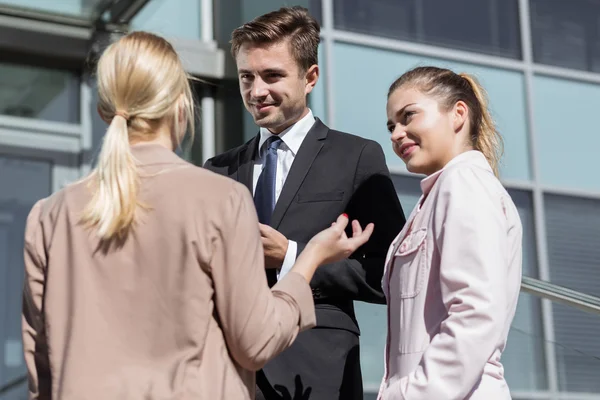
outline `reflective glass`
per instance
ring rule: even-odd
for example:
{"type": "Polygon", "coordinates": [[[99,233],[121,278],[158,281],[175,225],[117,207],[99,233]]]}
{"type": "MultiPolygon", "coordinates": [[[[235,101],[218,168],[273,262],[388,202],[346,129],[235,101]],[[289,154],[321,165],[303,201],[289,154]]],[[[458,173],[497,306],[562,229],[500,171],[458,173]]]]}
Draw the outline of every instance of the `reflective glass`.
{"type": "Polygon", "coordinates": [[[520,58],[521,54],[520,48],[518,10],[517,0],[457,0],[453,1],[441,0],[334,0],[334,25],[338,29],[409,41],[472,51],[513,58],[520,58]]]}
{"type": "Polygon", "coordinates": [[[6,6],[17,7],[32,10],[40,11],[48,13],[60,14],[79,17],[88,18],[92,17],[96,8],[104,0],[62,0],[58,1],[38,0],[0,0],[0,6],[6,6]]]}
{"type": "Polygon", "coordinates": [[[0,64],[0,114],[12,116],[71,123],[78,123],[80,118],[80,85],[78,76],[67,71],[49,69],[12,64],[0,64]]]}
{"type": "Polygon", "coordinates": [[[535,62],[562,67],[571,68],[596,72],[600,72],[600,0],[530,0],[530,12],[532,35],[533,53],[535,62]]]}

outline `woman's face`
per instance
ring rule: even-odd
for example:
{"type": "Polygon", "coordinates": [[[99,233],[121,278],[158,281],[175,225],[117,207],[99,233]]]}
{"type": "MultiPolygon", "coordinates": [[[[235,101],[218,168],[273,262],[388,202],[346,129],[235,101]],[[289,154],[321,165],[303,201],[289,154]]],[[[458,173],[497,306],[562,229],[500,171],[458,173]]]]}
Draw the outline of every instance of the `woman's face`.
{"type": "Polygon", "coordinates": [[[389,96],[387,104],[388,129],[391,134],[392,145],[395,153],[403,160],[410,172],[429,175],[441,169],[454,157],[465,150],[467,117],[468,110],[463,102],[459,101],[450,111],[444,111],[435,97],[423,93],[415,88],[407,87],[400,87],[389,96]]]}

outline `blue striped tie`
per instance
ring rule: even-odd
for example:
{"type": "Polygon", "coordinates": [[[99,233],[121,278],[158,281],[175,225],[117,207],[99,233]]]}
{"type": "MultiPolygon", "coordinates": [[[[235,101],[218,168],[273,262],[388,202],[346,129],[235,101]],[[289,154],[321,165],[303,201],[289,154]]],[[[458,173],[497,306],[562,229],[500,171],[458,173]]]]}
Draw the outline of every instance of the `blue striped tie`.
{"type": "Polygon", "coordinates": [[[266,151],[263,157],[263,167],[257,183],[254,196],[254,200],[258,216],[259,222],[266,225],[270,224],[272,215],[275,205],[275,192],[277,165],[277,150],[283,142],[278,136],[272,136],[265,141],[266,151]]]}

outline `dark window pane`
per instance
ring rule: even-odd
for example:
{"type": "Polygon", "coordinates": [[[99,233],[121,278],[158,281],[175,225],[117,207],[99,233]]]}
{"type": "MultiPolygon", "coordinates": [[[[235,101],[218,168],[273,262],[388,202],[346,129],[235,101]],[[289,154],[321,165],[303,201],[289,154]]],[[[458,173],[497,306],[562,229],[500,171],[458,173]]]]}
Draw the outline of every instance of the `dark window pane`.
{"type": "Polygon", "coordinates": [[[79,77],[67,71],[57,70],[10,64],[0,64],[0,114],[13,116],[72,123],[79,123],[80,93],[79,77]]]}
{"type": "Polygon", "coordinates": [[[600,297],[600,245],[600,200],[558,195],[545,195],[545,205],[548,255],[551,281],[556,284],[584,293],[600,297]]]}
{"type": "MultiPolygon", "coordinates": [[[[598,245],[600,238],[600,200],[546,194],[545,199],[548,256],[550,272],[550,279],[553,283],[595,296],[600,296],[600,263],[600,249],[598,245]]],[[[561,391],[596,393],[600,391],[600,338],[597,334],[600,330],[600,316],[585,313],[576,309],[558,304],[553,304],[553,312],[556,347],[557,366],[561,391]]]]}
{"type": "Polygon", "coordinates": [[[453,48],[512,58],[520,58],[521,54],[520,47],[517,0],[456,0],[451,2],[444,0],[335,0],[334,17],[335,27],[344,30],[453,48]]]}
{"type": "Polygon", "coordinates": [[[557,363],[559,390],[565,392],[599,393],[600,389],[600,341],[598,334],[600,330],[600,316],[584,312],[562,304],[553,303],[553,309],[555,340],[556,344],[555,348],[557,363]]]}
{"type": "Polygon", "coordinates": [[[309,3],[308,8],[311,15],[318,21],[321,26],[323,25],[322,14],[322,0],[309,0],[309,3]]]}
{"type": "Polygon", "coordinates": [[[530,0],[530,9],[534,62],[546,64],[569,68],[600,72],[600,0],[530,0]]]}

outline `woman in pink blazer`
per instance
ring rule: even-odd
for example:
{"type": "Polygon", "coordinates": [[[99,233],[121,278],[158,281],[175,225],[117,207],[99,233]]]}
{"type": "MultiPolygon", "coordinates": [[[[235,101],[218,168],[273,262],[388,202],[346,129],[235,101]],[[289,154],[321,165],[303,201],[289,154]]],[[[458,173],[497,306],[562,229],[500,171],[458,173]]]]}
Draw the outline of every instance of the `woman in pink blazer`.
{"type": "Polygon", "coordinates": [[[501,356],[516,309],[521,279],[522,228],[515,204],[497,178],[498,159],[501,152],[501,139],[491,120],[483,90],[471,76],[433,67],[419,67],[404,74],[390,86],[387,105],[388,127],[395,153],[406,163],[408,171],[428,175],[421,181],[422,195],[403,229],[392,244],[388,254],[383,282],[388,304],[388,331],[385,358],[385,372],[378,396],[380,400],[498,400],[511,398],[504,376],[501,356]]]}
{"type": "Polygon", "coordinates": [[[345,258],[368,239],[374,227],[370,226],[363,231],[355,220],[352,239],[343,234],[348,218],[341,215],[333,226],[312,238],[290,272],[270,290],[266,280],[263,250],[255,208],[249,191],[241,184],[185,162],[174,154],[188,126],[193,129],[194,109],[189,80],[173,47],[164,39],[145,32],[133,32],[108,47],[98,62],[99,113],[109,125],[95,169],[89,176],[38,202],[29,214],[25,237],[25,282],[23,308],[23,345],[29,377],[30,398],[45,400],[141,399],[214,400],[249,400],[255,397],[255,371],[292,344],[298,333],[315,325],[314,303],[309,283],[317,265],[345,258]]]}

